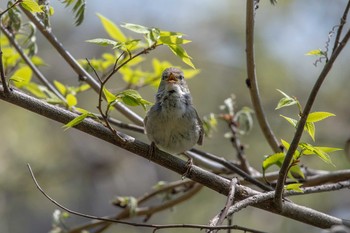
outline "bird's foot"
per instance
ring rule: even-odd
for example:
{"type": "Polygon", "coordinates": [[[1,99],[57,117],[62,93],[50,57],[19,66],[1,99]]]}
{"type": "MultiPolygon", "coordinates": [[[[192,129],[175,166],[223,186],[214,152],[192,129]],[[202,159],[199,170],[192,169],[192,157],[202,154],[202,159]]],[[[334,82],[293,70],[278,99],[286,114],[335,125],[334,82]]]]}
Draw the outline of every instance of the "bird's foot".
{"type": "Polygon", "coordinates": [[[157,147],[156,146],[154,142],[151,142],[149,149],[147,153],[149,160],[150,161],[151,161],[155,153],[157,147]]]}
{"type": "Polygon", "coordinates": [[[188,159],[187,163],[186,164],[186,168],[187,168],[185,173],[182,175],[182,179],[184,179],[190,175],[192,168],[193,164],[193,160],[190,156],[185,153],[184,154],[188,159]]]}

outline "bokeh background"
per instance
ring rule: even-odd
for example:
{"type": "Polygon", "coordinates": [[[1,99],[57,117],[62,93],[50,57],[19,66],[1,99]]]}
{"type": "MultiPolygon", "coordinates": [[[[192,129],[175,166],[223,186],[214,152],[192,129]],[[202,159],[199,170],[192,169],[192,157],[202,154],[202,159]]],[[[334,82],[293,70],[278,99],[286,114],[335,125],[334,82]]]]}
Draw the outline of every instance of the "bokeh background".
{"type": "MultiPolygon", "coordinates": [[[[0,233],[35,232],[48,232],[51,227],[52,212],[57,208],[36,189],[25,165],[30,163],[39,181],[46,191],[59,202],[77,211],[100,216],[110,215],[119,210],[109,204],[114,196],[139,196],[148,191],[159,180],[170,181],[179,180],[181,176],[139,157],[75,130],[63,131],[62,125],[0,100],[0,233]]],[[[185,46],[201,73],[195,78],[188,81],[198,112],[202,116],[219,111],[219,106],[232,94],[236,95],[237,107],[251,106],[249,93],[245,85],[245,0],[227,0],[216,1],[206,0],[150,1],[134,0],[122,1],[88,0],[85,21],[81,26],[75,28],[73,15],[57,1],[51,1],[56,13],[51,19],[53,32],[75,58],[88,58],[99,57],[104,50],[97,46],[83,42],[88,39],[107,37],[96,15],[99,12],[119,25],[126,22],[157,27],[166,30],[183,32],[193,42],[185,46]]],[[[256,64],[262,101],[272,127],[278,137],[290,141],[295,130],[278,115],[296,116],[297,108],[291,108],[275,111],[276,105],[281,96],[275,89],[280,89],[296,97],[304,104],[309,92],[323,65],[314,66],[315,57],[304,56],[310,50],[323,48],[329,32],[333,26],[337,25],[347,1],[343,0],[334,1],[302,0],[280,1],[275,7],[266,0],[260,2],[256,17],[256,64]]],[[[350,109],[349,105],[350,73],[350,52],[349,45],[340,56],[320,92],[313,110],[328,111],[337,115],[316,125],[316,144],[343,148],[346,140],[350,137],[350,109]]],[[[225,202],[225,197],[205,188],[195,197],[171,210],[152,216],[149,223],[191,223],[206,224],[210,218],[220,211],[225,202]]],[[[247,208],[234,216],[233,223],[269,232],[322,232],[319,229],[253,208],[247,208]]],[[[339,217],[350,219],[350,207],[349,190],[293,198],[296,202],[339,217]]],[[[49,64],[41,69],[50,80],[57,80],[70,85],[78,85],[77,76],[48,43],[38,33],[39,55],[49,64]]],[[[253,166],[260,169],[264,156],[272,152],[255,122],[253,131],[240,139],[247,147],[247,156],[253,166]]],[[[235,159],[235,151],[223,134],[228,130],[220,123],[210,139],[206,138],[202,149],[230,159],[235,159]]],[[[304,165],[318,169],[332,170],[349,168],[350,164],[343,152],[336,152],[332,156],[335,168],[313,157],[303,159],[304,165]]],[[[185,65],[164,47],[150,53],[142,66],[145,70],[150,67],[152,58],[170,60],[174,65],[185,65]]],[[[80,105],[94,112],[98,97],[91,91],[78,97],[80,105]]],[[[151,232],[151,230],[116,225],[107,232],[151,232]]],[[[144,97],[152,102],[155,89],[149,87],[139,90],[144,97]]],[[[81,223],[87,220],[72,216],[71,223],[81,223]]],[[[133,108],[143,117],[146,113],[140,108],[133,108]]],[[[145,137],[131,132],[126,132],[145,141],[145,137]]],[[[0,5],[3,10],[7,1],[1,1],[0,5]]],[[[177,232],[180,230],[165,230],[162,232],[177,232]]],[[[194,232],[182,228],[180,232],[194,232]]],[[[310,138],[306,136],[302,139],[311,142],[310,138]]]]}

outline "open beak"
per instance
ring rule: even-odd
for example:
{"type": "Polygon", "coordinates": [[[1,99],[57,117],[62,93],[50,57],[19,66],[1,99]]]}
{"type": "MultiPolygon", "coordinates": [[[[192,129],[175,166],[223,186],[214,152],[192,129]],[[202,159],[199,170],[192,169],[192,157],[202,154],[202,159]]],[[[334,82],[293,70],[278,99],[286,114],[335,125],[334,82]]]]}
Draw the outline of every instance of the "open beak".
{"type": "Polygon", "coordinates": [[[176,76],[172,73],[170,73],[169,76],[166,81],[172,83],[177,83],[178,80],[176,76]]]}

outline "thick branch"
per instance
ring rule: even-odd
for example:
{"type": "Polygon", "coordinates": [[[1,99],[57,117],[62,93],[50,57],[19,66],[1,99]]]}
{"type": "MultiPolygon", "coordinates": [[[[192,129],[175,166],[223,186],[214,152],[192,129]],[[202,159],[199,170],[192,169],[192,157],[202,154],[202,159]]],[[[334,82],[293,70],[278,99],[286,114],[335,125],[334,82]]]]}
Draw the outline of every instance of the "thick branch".
{"type": "Polygon", "coordinates": [[[255,4],[256,0],[247,0],[246,11],[246,48],[247,70],[247,85],[249,89],[252,102],[255,113],[257,117],[258,122],[263,133],[270,146],[276,153],[282,151],[278,141],[275,136],[268,122],[263,109],[261,102],[261,98],[259,92],[257,78],[256,76],[254,52],[254,26],[255,4]]]}
{"type": "MultiPolygon", "coordinates": [[[[188,170],[186,162],[175,156],[156,149],[154,156],[149,157],[149,145],[125,134],[119,133],[125,140],[121,140],[107,128],[101,124],[91,119],[85,119],[82,123],[78,124],[75,128],[86,133],[115,145],[137,155],[143,157],[179,174],[183,174],[188,170]]],[[[42,101],[15,90],[8,95],[3,95],[3,87],[0,85],[0,99],[14,104],[58,122],[65,124],[74,119],[77,115],[69,111],[42,101]]],[[[287,202],[281,213],[275,208],[272,201],[267,201],[254,206],[259,208],[291,218],[304,223],[323,228],[329,228],[333,225],[337,225],[342,224],[342,220],[311,209],[287,202]]],[[[230,190],[230,181],[196,166],[192,166],[192,168],[188,174],[189,178],[217,192],[227,196],[230,190]]],[[[236,195],[237,200],[242,200],[254,195],[261,194],[261,193],[244,186],[237,186],[236,195]]]]}

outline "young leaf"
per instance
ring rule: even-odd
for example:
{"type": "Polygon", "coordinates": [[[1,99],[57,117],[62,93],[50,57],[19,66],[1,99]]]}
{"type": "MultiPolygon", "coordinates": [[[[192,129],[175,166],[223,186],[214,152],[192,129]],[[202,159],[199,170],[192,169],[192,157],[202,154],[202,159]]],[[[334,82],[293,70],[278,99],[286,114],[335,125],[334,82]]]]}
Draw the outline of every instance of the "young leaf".
{"type": "Polygon", "coordinates": [[[146,27],[141,25],[129,23],[127,23],[123,25],[120,26],[123,27],[136,33],[145,34],[147,34],[151,32],[152,30],[152,28],[146,27]]]}
{"type": "Polygon", "coordinates": [[[300,183],[292,183],[294,184],[289,184],[285,186],[286,190],[292,190],[296,192],[302,193],[303,191],[300,187],[304,184],[300,183]]]}
{"type": "Polygon", "coordinates": [[[70,108],[76,105],[77,104],[77,100],[75,96],[72,94],[68,94],[66,97],[66,101],[69,108],[70,108]]]}
{"type": "Polygon", "coordinates": [[[43,12],[39,5],[38,5],[36,1],[32,0],[22,0],[21,2],[21,6],[22,6],[27,10],[33,13],[36,13],[43,12]]]}
{"type": "Polygon", "coordinates": [[[116,101],[117,97],[108,90],[109,89],[104,88],[103,91],[104,94],[109,105],[110,104],[115,101],[116,101]]]}
{"type": "Polygon", "coordinates": [[[313,122],[306,122],[304,129],[306,130],[312,139],[314,142],[315,140],[315,126],[313,122]]]}
{"type": "Polygon", "coordinates": [[[273,165],[281,166],[285,157],[285,154],[281,152],[280,153],[276,153],[268,156],[264,159],[262,166],[264,172],[267,168],[268,168],[273,165]]]}
{"type": "Polygon", "coordinates": [[[103,46],[107,46],[110,45],[115,46],[119,43],[115,41],[110,39],[96,38],[97,39],[86,40],[86,42],[93,43],[103,46]]]}
{"type": "Polygon", "coordinates": [[[290,145],[288,142],[282,139],[281,138],[281,142],[284,148],[287,150],[289,149],[290,145]]]}
{"type": "Polygon", "coordinates": [[[317,122],[325,119],[331,116],[335,116],[335,114],[328,112],[313,112],[308,115],[307,122],[317,122]]]}
{"type": "Polygon", "coordinates": [[[147,105],[151,105],[152,103],[146,100],[144,100],[136,90],[128,89],[117,94],[117,98],[118,98],[124,103],[127,105],[132,106],[136,106],[141,105],[144,109],[145,111],[147,105]]]}
{"type": "Polygon", "coordinates": [[[117,41],[121,42],[125,42],[127,39],[125,36],[117,26],[111,21],[105,17],[100,14],[97,14],[105,30],[111,38],[117,41]]]}
{"type": "Polygon", "coordinates": [[[176,56],[180,57],[182,61],[194,69],[195,69],[195,67],[191,60],[192,59],[187,53],[180,45],[173,44],[169,44],[167,45],[170,49],[176,56]]]}
{"type": "Polygon", "coordinates": [[[292,118],[287,117],[282,115],[279,115],[285,119],[291,124],[295,127],[296,127],[296,126],[298,122],[298,121],[292,118]]]}
{"type": "Polygon", "coordinates": [[[60,82],[56,80],[54,80],[54,84],[55,86],[61,94],[65,96],[67,92],[67,89],[65,85],[60,82]]]}
{"type": "Polygon", "coordinates": [[[309,55],[310,57],[310,55],[319,56],[323,56],[324,54],[324,52],[320,49],[315,49],[317,50],[312,50],[306,53],[305,55],[309,55]]]}
{"type": "Polygon", "coordinates": [[[306,143],[299,143],[299,146],[302,150],[305,155],[308,154],[310,155],[313,154],[317,155],[319,157],[325,162],[334,166],[335,166],[332,161],[330,157],[327,153],[323,151],[319,148],[315,147],[310,144],[306,143]]]}
{"type": "Polygon", "coordinates": [[[64,130],[66,130],[75,126],[82,122],[85,118],[89,117],[94,116],[92,113],[86,112],[88,113],[83,113],[83,114],[76,117],[65,125],[63,126],[64,130]]]}
{"type": "Polygon", "coordinates": [[[284,98],[280,99],[280,100],[276,108],[275,109],[275,110],[285,107],[294,105],[298,103],[298,101],[293,98],[289,96],[283,92],[281,90],[277,89],[281,94],[285,96],[284,98]]]}
{"type": "Polygon", "coordinates": [[[23,66],[14,72],[14,73],[10,78],[10,80],[15,81],[14,84],[16,87],[21,88],[25,86],[30,83],[32,76],[32,70],[27,66],[23,66]]]}

